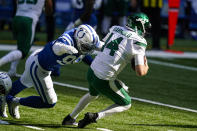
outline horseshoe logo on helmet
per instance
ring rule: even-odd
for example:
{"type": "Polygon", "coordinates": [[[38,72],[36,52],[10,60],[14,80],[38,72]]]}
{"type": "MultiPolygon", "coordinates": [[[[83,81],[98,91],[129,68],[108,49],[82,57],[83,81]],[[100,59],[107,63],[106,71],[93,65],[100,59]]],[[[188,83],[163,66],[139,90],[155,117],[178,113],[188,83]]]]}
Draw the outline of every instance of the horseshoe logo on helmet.
{"type": "Polygon", "coordinates": [[[84,37],[85,35],[85,31],[84,33],[82,28],[80,28],[80,29],[77,33],[78,38],[80,38],[80,39],[84,37]],[[79,33],[82,32],[84,34],[79,33]]]}

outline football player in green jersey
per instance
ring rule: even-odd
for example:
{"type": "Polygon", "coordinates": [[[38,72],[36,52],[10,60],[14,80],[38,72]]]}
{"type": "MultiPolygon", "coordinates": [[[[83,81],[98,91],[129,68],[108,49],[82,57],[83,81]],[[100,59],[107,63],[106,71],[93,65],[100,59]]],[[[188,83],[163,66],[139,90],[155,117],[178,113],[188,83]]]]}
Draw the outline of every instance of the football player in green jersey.
{"type": "Polygon", "coordinates": [[[89,69],[87,74],[87,78],[89,85],[89,92],[82,97],[77,105],[73,111],[63,119],[62,125],[76,125],[75,121],[78,115],[92,100],[96,98],[100,95],[103,95],[112,100],[114,104],[101,111],[93,113],[87,112],[82,120],[79,121],[78,126],[79,128],[83,128],[90,123],[94,123],[98,120],[104,117],[117,113],[128,110],[131,106],[131,98],[128,93],[128,87],[124,83],[117,79],[117,76],[130,61],[134,58],[135,60],[135,71],[138,76],[143,76],[147,74],[149,68],[145,54],[145,50],[147,45],[147,43],[144,37],[146,31],[151,25],[148,17],[142,13],[138,13],[128,17],[127,23],[125,27],[115,26],[111,27],[109,32],[104,39],[105,44],[102,49],[97,55],[93,61],[89,69]]]}
{"type": "Polygon", "coordinates": [[[11,62],[10,70],[8,71],[8,75],[10,76],[14,76],[16,75],[16,71],[19,60],[25,58],[28,54],[30,49],[33,42],[35,32],[35,28],[41,14],[43,8],[45,5],[45,13],[48,14],[52,13],[52,0],[18,0],[17,3],[17,9],[16,14],[13,20],[13,34],[17,41],[17,49],[15,50],[13,50],[6,55],[0,59],[0,67],[5,64],[11,62]]]}

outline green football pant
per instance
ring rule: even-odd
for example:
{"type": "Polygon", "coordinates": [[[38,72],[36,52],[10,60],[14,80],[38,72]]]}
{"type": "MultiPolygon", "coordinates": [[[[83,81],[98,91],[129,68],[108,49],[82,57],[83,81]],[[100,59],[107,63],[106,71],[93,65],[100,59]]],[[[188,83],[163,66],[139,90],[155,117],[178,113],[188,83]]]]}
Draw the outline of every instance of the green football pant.
{"type": "Polygon", "coordinates": [[[110,81],[100,79],[96,76],[91,68],[90,67],[87,74],[87,78],[89,85],[89,91],[92,96],[96,96],[100,94],[101,94],[107,97],[113,101],[115,103],[119,105],[123,105],[123,106],[131,104],[131,98],[126,91],[121,85],[119,81],[118,80],[110,81]]]}

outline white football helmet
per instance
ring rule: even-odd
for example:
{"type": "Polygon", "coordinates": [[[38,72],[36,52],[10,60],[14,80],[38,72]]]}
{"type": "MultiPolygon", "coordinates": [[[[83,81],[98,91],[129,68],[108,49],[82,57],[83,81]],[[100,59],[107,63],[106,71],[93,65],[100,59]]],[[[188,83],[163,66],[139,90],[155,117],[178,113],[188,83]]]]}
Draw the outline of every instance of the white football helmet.
{"type": "Polygon", "coordinates": [[[0,72],[0,94],[7,94],[10,90],[12,86],[12,82],[10,78],[7,73],[4,72],[0,72]]]}
{"type": "Polygon", "coordinates": [[[79,50],[82,54],[85,54],[91,52],[94,48],[95,50],[97,43],[98,45],[99,39],[99,38],[96,32],[90,25],[84,24],[82,25],[80,25],[77,29],[74,35],[76,42],[77,42],[77,46],[79,50]]]}

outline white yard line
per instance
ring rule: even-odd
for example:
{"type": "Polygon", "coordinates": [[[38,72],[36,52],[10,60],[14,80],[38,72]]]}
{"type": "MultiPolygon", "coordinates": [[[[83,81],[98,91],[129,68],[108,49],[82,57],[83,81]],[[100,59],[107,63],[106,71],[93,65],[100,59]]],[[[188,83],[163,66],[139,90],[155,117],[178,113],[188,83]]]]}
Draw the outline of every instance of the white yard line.
{"type": "Polygon", "coordinates": [[[185,66],[177,64],[167,63],[169,62],[163,62],[155,60],[150,60],[149,58],[148,63],[156,64],[164,66],[172,67],[177,68],[188,70],[195,71],[197,71],[197,68],[195,67],[185,66]]]}
{"type": "Polygon", "coordinates": [[[5,125],[9,125],[10,123],[6,121],[0,120],[0,126],[1,124],[5,125]]]}
{"type": "MultiPolygon", "coordinates": [[[[33,129],[38,130],[44,130],[44,129],[37,127],[29,125],[22,125],[22,126],[33,129]]],[[[10,125],[10,123],[6,121],[0,120],[0,125],[10,125]]]]}
{"type": "Polygon", "coordinates": [[[112,130],[104,128],[96,128],[97,130],[106,131],[112,131],[112,130]]]}
{"type": "MultiPolygon", "coordinates": [[[[188,52],[178,53],[174,53],[162,51],[158,51],[148,50],[146,52],[146,56],[150,57],[161,58],[186,58],[193,59],[197,59],[197,53],[193,52],[188,52]]],[[[0,50],[7,51],[8,51],[18,48],[16,47],[18,46],[14,45],[0,44],[0,50]]],[[[45,46],[32,46],[30,51],[33,51],[37,49],[43,48],[45,46]]]]}
{"type": "MultiPolygon", "coordinates": [[[[149,100],[139,98],[135,97],[131,97],[131,99],[142,102],[153,104],[157,105],[164,106],[176,109],[187,111],[197,113],[197,110],[195,110],[187,108],[176,106],[162,103],[149,100]]],[[[83,87],[74,85],[66,84],[58,82],[52,82],[56,85],[65,86],[66,87],[73,88],[85,91],[88,91],[88,88],[83,87]]]]}
{"type": "Polygon", "coordinates": [[[37,130],[45,130],[45,129],[33,126],[29,125],[22,125],[25,127],[37,130]]]}
{"type": "Polygon", "coordinates": [[[150,57],[159,58],[180,58],[193,59],[197,59],[197,53],[195,52],[190,52],[176,53],[169,52],[163,51],[159,51],[149,50],[147,51],[146,52],[146,56],[150,57]]]}
{"type": "MultiPolygon", "coordinates": [[[[132,98],[132,99],[138,101],[153,104],[168,107],[181,110],[197,113],[197,110],[195,110],[187,108],[171,105],[162,103],[149,100],[133,97],[132,98]]],[[[166,66],[177,68],[188,70],[195,71],[197,71],[197,68],[193,67],[186,66],[175,64],[164,62],[162,62],[154,60],[149,60],[149,63],[151,63],[166,66]]],[[[57,82],[54,81],[53,83],[57,85],[63,86],[80,90],[87,91],[88,91],[88,88],[83,87],[74,85],[68,84],[57,82]]],[[[196,53],[183,53],[187,55],[185,57],[183,54],[179,56],[177,55],[172,55],[168,54],[164,56],[166,57],[185,58],[196,58],[196,53]]],[[[8,51],[11,50],[16,49],[16,46],[10,45],[0,45],[0,50],[8,51]]],[[[29,125],[22,125],[25,127],[37,130],[44,130],[44,129],[37,127],[29,125]]],[[[31,49],[31,51],[33,51],[40,48],[43,48],[43,46],[33,46],[31,49]]],[[[107,131],[111,131],[111,130],[103,128],[97,128],[97,130],[107,131]]],[[[152,54],[155,52],[150,52],[149,51],[148,56],[157,56],[156,54],[152,54]]],[[[0,120],[0,124],[9,124],[9,122],[0,120]]],[[[19,74],[18,76],[20,76],[19,74]]]]}

